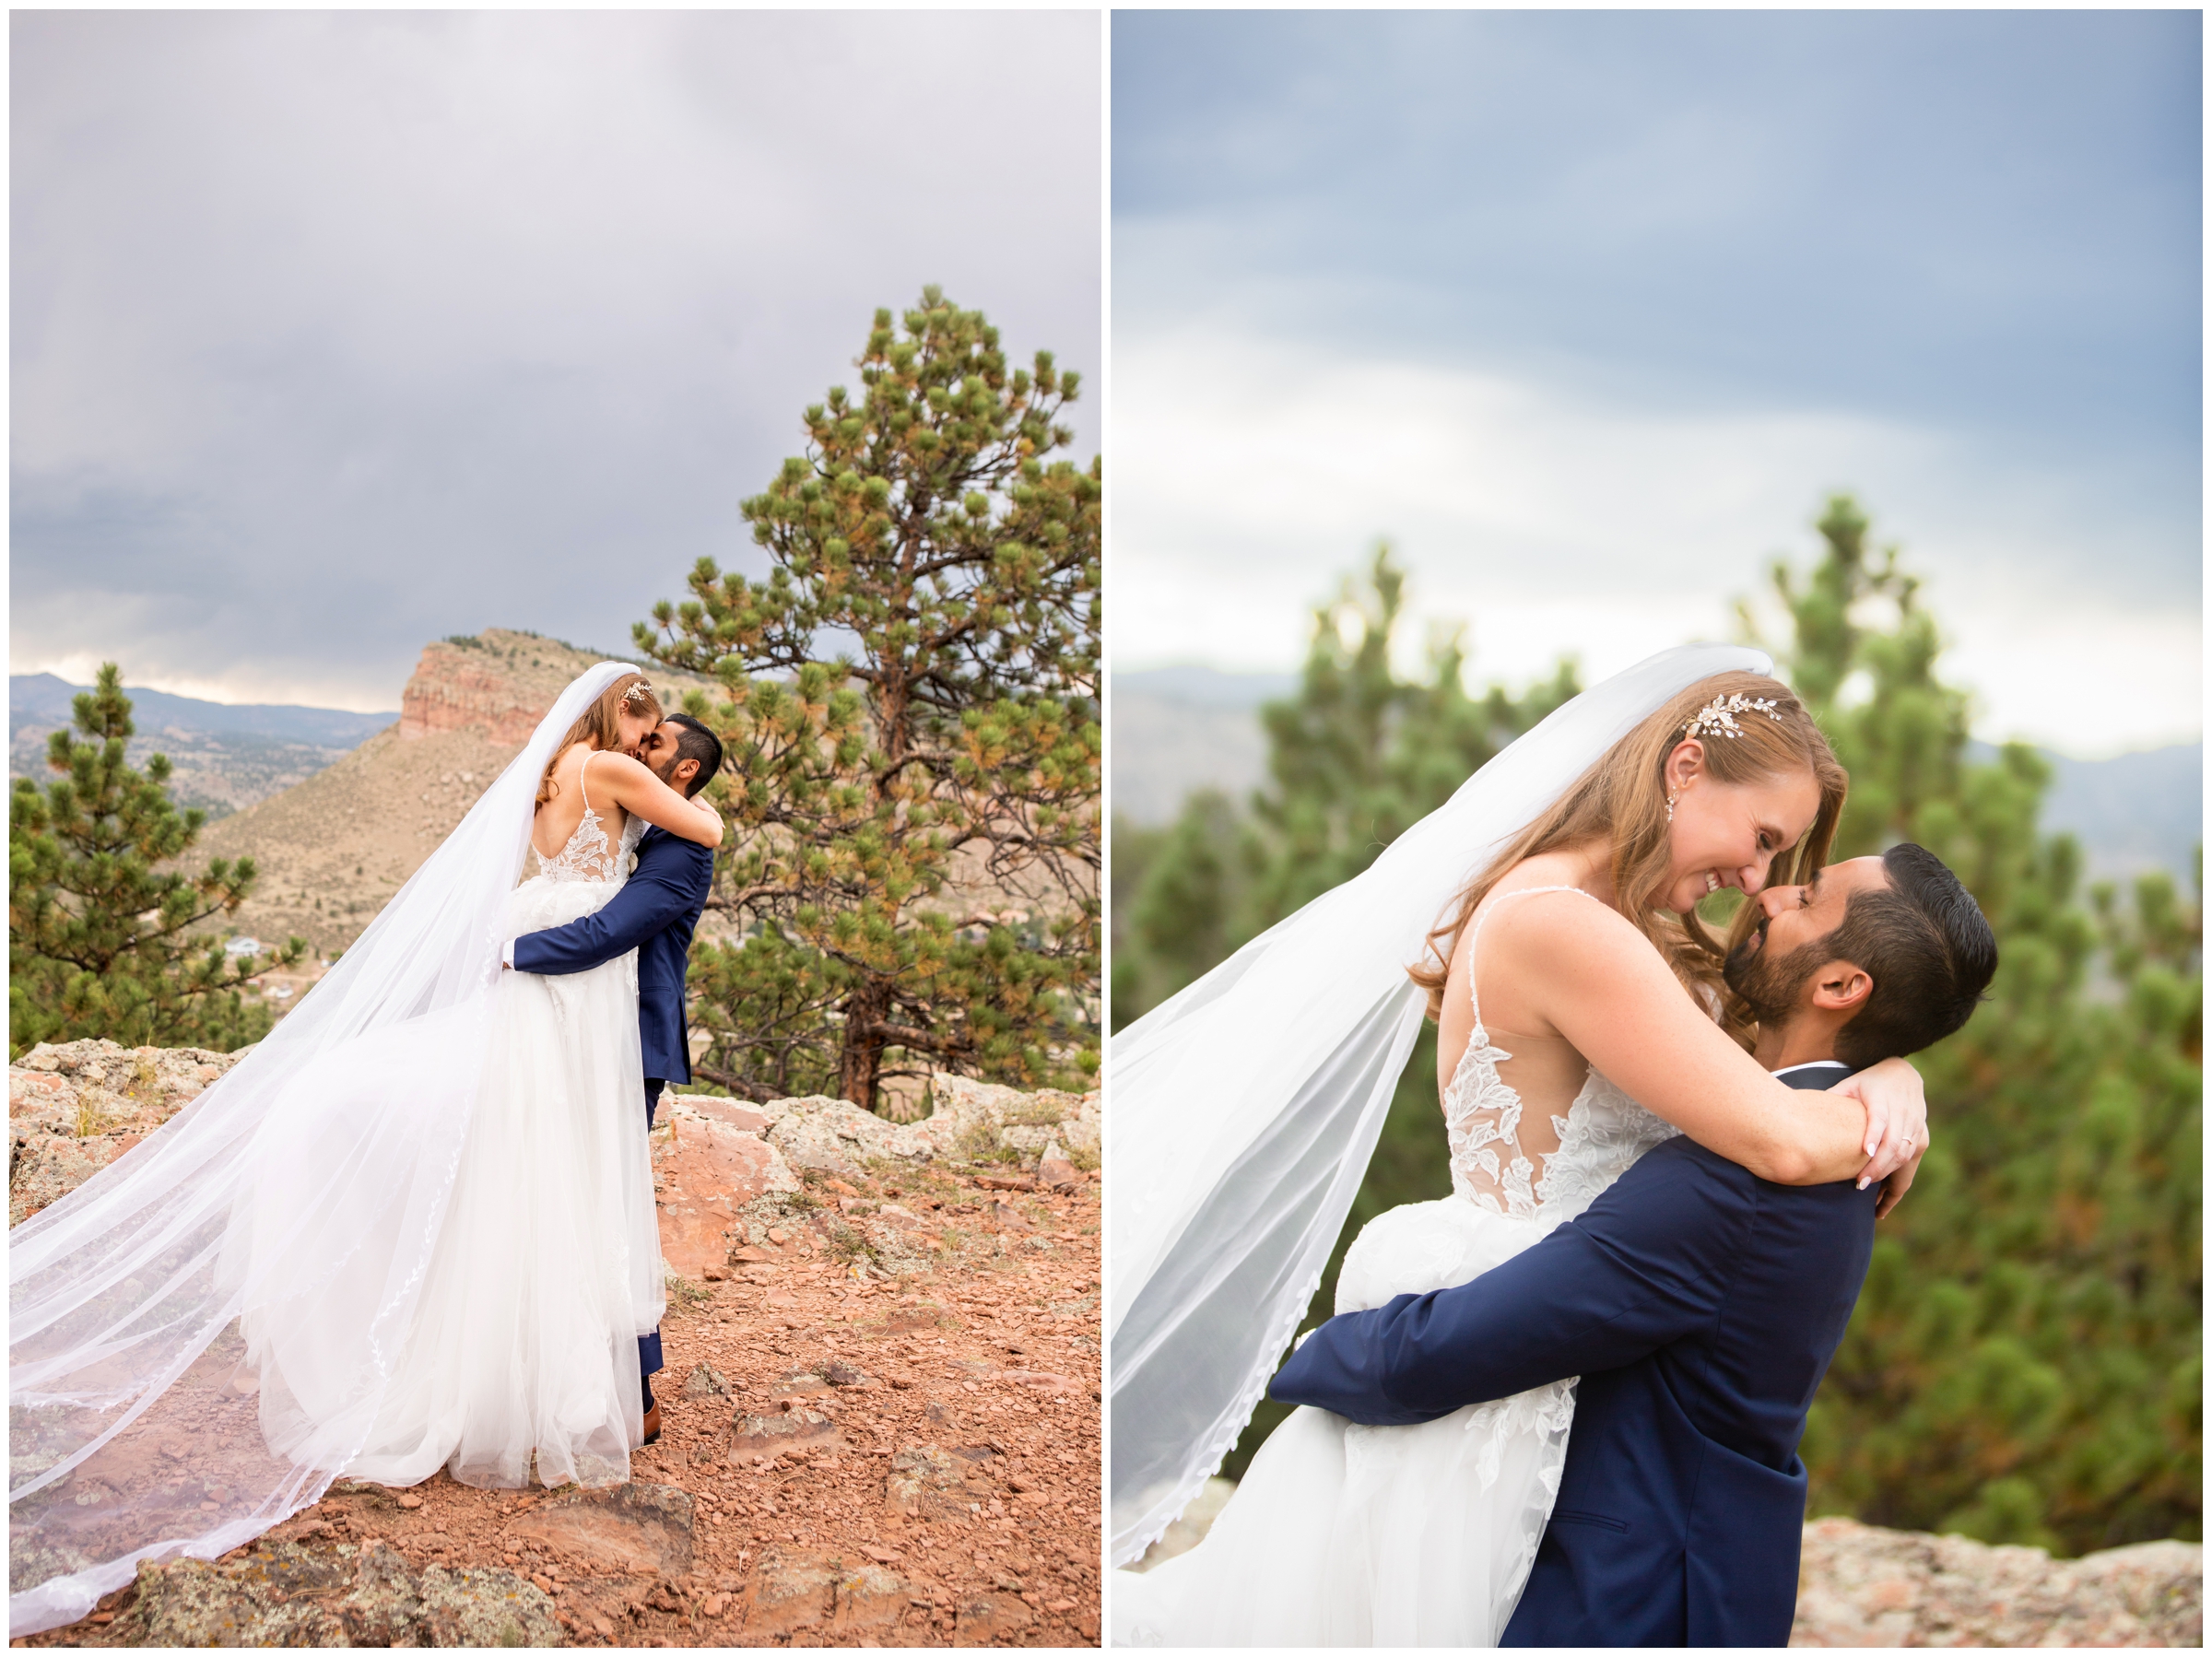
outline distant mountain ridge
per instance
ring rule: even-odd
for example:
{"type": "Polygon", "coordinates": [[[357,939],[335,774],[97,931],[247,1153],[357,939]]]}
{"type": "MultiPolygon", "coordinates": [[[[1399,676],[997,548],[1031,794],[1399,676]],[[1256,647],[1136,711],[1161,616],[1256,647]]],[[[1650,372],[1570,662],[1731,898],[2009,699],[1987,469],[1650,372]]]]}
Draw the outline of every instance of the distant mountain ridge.
{"type": "MultiPolygon", "coordinates": [[[[124,686],[134,704],[134,718],[143,733],[173,727],[208,734],[255,735],[347,748],[398,719],[398,711],[361,712],[286,704],[226,704],[129,686],[124,686]]],[[[10,676],[9,682],[10,734],[29,719],[46,719],[52,726],[66,725],[72,717],[74,697],[92,687],[73,685],[51,674],[10,676]]]]}
{"type": "MultiPolygon", "coordinates": [[[[153,752],[165,753],[175,766],[171,794],[182,805],[200,807],[218,819],[264,800],[322,770],[400,718],[398,711],[364,713],[293,705],[219,703],[129,686],[135,733],[126,749],[131,763],[141,766],[153,752]]],[[[10,676],[8,699],[10,774],[45,781],[51,775],[45,757],[50,732],[72,725],[74,698],[91,687],[73,685],[52,674],[10,676]]]]}
{"type": "MultiPolygon", "coordinates": [[[[2203,837],[2203,745],[2199,743],[2125,754],[2103,760],[2082,760],[2044,751],[2056,774],[2040,819],[2044,832],[2071,832],[2084,848],[2091,878],[2128,879],[2159,867],[2171,872],[2184,892],[2190,890],[2192,858],[2203,837]]],[[[1969,745],[1969,758],[1984,761],[1995,758],[1996,748],[1976,741],[1969,745]]]]}
{"type": "MultiPolygon", "coordinates": [[[[1140,824],[1158,825],[1173,819],[1186,795],[1202,788],[1216,788],[1240,802],[1266,780],[1266,746],[1257,710],[1266,701],[1296,692],[1296,675],[1229,672],[1201,665],[1113,674],[1110,679],[1110,804],[1114,814],[1140,824]]],[[[2203,838],[2203,746],[2201,741],[2090,761],[2046,752],[2056,774],[2040,818],[2045,832],[2071,832],[2084,848],[2089,878],[2124,880],[2155,868],[2167,869],[2188,891],[2194,849],[2203,838]]],[[[1969,758],[1987,763],[1997,752],[1990,744],[1969,743],[1969,758]]]]}

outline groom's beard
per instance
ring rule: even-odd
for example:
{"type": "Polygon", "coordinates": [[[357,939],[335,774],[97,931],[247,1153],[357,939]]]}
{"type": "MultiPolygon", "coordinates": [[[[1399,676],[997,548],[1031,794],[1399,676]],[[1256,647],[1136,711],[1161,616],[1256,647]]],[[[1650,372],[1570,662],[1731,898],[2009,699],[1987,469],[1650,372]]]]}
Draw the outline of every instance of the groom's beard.
{"type": "Polygon", "coordinates": [[[650,768],[659,779],[672,787],[676,787],[671,779],[671,774],[682,757],[679,753],[673,753],[665,762],[657,767],[650,768]]]}
{"type": "Polygon", "coordinates": [[[1787,1018],[1796,1013],[1805,984],[1830,958],[1828,936],[1806,943],[1777,961],[1766,954],[1767,923],[1762,919],[1747,939],[1728,953],[1722,976],[1729,987],[1745,1001],[1762,1024],[1787,1018]]]}

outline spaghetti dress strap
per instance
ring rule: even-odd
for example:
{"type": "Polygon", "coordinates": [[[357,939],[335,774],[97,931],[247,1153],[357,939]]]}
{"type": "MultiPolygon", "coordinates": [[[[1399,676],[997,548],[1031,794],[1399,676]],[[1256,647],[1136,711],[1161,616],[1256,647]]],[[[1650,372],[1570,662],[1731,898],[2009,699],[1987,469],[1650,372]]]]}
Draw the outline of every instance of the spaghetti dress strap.
{"type": "Polygon", "coordinates": [[[1521,889],[1499,895],[1494,904],[1477,919],[1468,947],[1468,984],[1470,1006],[1474,1016],[1474,1033],[1478,1042],[1488,1045],[1488,1036],[1480,1012],[1476,984],[1477,977],[1476,954],[1482,926],[1500,905],[1520,897],[1559,892],[1575,892],[1587,897],[1592,896],[1579,887],[1569,885],[1553,885],[1521,889]]]}

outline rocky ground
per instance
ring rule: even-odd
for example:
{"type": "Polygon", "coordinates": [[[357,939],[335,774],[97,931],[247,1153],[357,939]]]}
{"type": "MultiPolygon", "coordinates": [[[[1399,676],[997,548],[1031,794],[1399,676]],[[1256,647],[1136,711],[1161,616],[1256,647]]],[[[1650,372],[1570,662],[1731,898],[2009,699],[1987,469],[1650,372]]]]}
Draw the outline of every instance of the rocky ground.
{"type": "Polygon", "coordinates": [[[1790,1644],[1802,1647],[1972,1646],[2202,1646],[2203,1550],[2201,1544],[2161,1541],[2100,1551],[2074,1559],[2054,1560],[2040,1547],[1988,1545],[1961,1536],[1888,1531],[1841,1518],[1824,1518],[1806,1526],[1797,1613],[1790,1644]]]}
{"type": "MultiPolygon", "coordinates": [[[[611,1490],[483,1491],[439,1478],[407,1492],[350,1483],[223,1560],[149,1567],[81,1623],[14,1644],[596,1644],[649,1645],[1095,1644],[1100,1628],[1100,1222],[1097,1096],[1022,1094],[945,1076],[933,1087],[928,1118],[899,1127],[834,1099],[787,1100],[760,1108],[703,1095],[669,1099],[653,1141],[669,1287],[661,1441],[632,1458],[631,1482],[611,1490]]],[[[218,1075],[234,1058],[84,1042],[33,1050],[11,1074],[11,1215],[50,1203],[218,1075]]]]}
{"type": "Polygon", "coordinates": [[[137,1144],[230,1068],[241,1055],[194,1049],[126,1049],[105,1040],[34,1047],[9,1072],[9,1222],[10,1228],[76,1187],[137,1144]]]}

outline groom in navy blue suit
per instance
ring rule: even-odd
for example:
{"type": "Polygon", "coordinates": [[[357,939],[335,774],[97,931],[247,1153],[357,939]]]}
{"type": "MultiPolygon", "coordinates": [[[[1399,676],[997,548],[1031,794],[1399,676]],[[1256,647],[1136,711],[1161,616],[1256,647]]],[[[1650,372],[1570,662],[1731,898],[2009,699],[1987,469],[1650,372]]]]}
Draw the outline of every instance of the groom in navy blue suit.
{"type": "MultiPolygon", "coordinates": [[[[1653,1149],[1575,1219],[1473,1282],[1330,1320],[1302,1343],[1271,1383],[1271,1395],[1373,1425],[1411,1425],[1572,1375],[1582,1377],[1564,1475],[1530,1578],[1500,1643],[1507,1645],[1786,1645],[1794,1618],[1807,1475],[1796,1451],[1812,1398],[1847,1324],[1867,1267],[1881,1189],[1771,1184],[1682,1136],[1653,1149]]],[[[1726,978],[1761,1018],[1757,1057],[1793,1088],[1822,1089],[1885,1056],[1912,1052],[1962,1026],[1994,972],[1996,945],[1978,907],[1937,858],[1910,844],[1822,870],[1809,886],[1762,892],[1758,927],[1729,957],[1726,978]]]]}
{"type": "MultiPolygon", "coordinates": [[[[507,964],[522,971],[555,976],[586,970],[637,949],[639,1012],[648,1132],[665,1086],[691,1080],[684,1005],[688,946],[712,884],[713,851],[654,827],[638,842],[636,867],[622,888],[602,910],[566,925],[520,936],[511,945],[507,964]]],[[[690,797],[713,778],[723,764],[722,745],[705,726],[687,714],[674,714],[646,735],[638,757],[666,783],[690,797]]],[[[658,1330],[639,1339],[645,1443],[657,1439],[661,1421],[649,1378],[664,1367],[658,1330]]]]}

